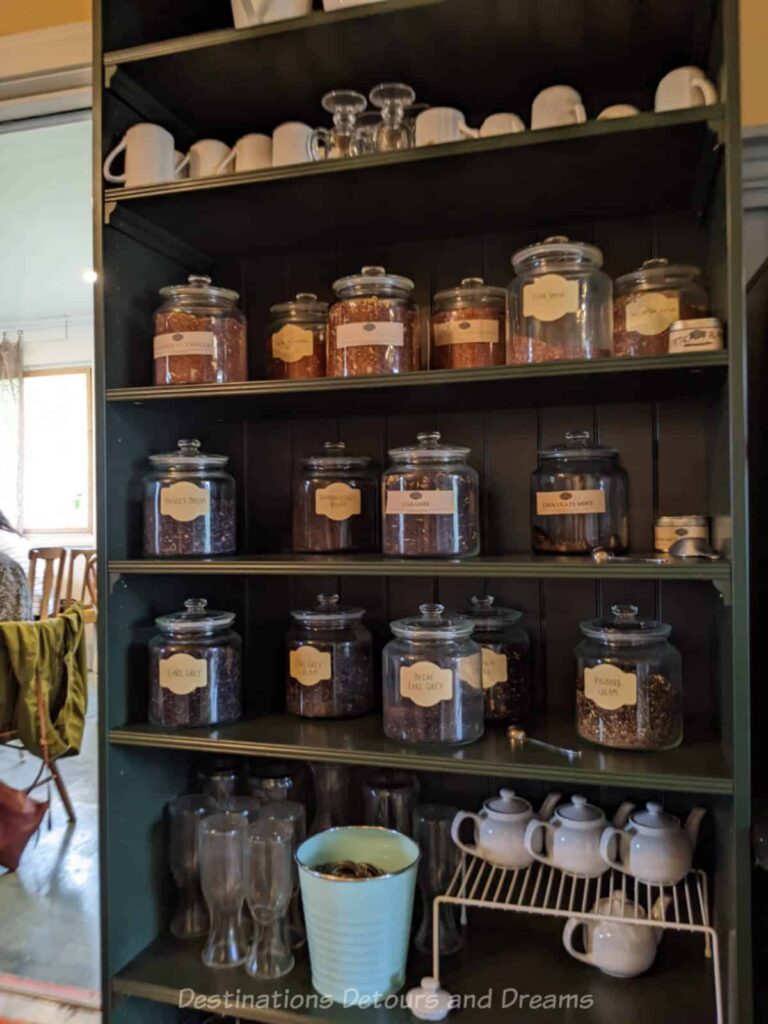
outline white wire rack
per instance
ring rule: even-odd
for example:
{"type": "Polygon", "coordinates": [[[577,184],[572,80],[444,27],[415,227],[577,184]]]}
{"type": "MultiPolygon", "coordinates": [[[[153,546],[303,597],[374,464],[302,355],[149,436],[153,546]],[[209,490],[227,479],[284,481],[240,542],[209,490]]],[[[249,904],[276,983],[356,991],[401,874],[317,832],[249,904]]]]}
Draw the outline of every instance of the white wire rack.
{"type": "Polygon", "coordinates": [[[537,862],[524,869],[509,869],[494,865],[476,856],[463,856],[446,892],[435,899],[433,907],[433,976],[440,979],[440,955],[439,951],[440,903],[588,921],[611,920],[636,923],[638,927],[649,927],[700,934],[704,937],[704,954],[713,964],[717,1024],[724,1024],[720,963],[717,932],[710,924],[707,877],[703,871],[691,871],[679,884],[660,886],[638,881],[612,868],[597,878],[581,878],[537,862]],[[606,898],[614,893],[619,894],[621,912],[629,902],[634,908],[629,916],[593,913],[592,909],[600,899],[606,898]],[[665,917],[658,920],[651,919],[651,911],[656,901],[668,899],[665,917]]]}

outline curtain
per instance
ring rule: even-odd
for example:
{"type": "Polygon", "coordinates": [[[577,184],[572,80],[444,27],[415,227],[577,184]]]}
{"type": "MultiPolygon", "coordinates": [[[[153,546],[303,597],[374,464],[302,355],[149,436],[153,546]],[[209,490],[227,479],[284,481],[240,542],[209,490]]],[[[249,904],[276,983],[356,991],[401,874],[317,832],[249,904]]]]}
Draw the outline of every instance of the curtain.
{"type": "Polygon", "coordinates": [[[23,331],[17,331],[17,340],[10,340],[4,331],[0,343],[0,509],[17,529],[22,529],[22,508],[23,380],[22,351],[23,331]]]}

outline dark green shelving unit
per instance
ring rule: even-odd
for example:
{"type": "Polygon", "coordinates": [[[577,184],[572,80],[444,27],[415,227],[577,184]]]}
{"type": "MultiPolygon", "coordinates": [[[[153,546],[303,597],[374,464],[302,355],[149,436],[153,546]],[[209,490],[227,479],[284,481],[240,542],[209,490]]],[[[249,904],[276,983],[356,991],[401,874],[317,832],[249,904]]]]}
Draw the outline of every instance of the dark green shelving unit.
{"type": "MultiPolygon", "coordinates": [[[[105,1016],[109,1024],[178,1024],[181,989],[208,995],[238,987],[255,1002],[232,1010],[240,1019],[289,1024],[406,1024],[406,1010],[297,1009],[274,1004],[276,988],[298,997],[312,991],[306,961],[271,991],[236,973],[223,979],[201,967],[196,950],[166,936],[172,885],[167,866],[164,804],[191,787],[199,758],[214,755],[345,763],[355,776],[377,765],[419,771],[424,797],[476,809],[491,790],[507,783],[537,801],[549,789],[584,792],[610,811],[624,799],[660,799],[676,813],[700,803],[709,809],[696,862],[708,872],[731,1022],[751,1022],[749,632],[746,445],[747,382],[741,268],[737,0],[611,0],[609,18],[602,0],[390,0],[242,31],[231,29],[228,4],[197,0],[103,0],[96,5],[95,214],[97,265],[99,528],[101,587],[102,876],[105,1016]],[[473,273],[504,285],[515,249],[554,232],[595,241],[613,278],[655,255],[704,266],[715,312],[727,325],[728,350],[718,353],[462,371],[427,371],[390,378],[273,382],[264,377],[264,335],[270,304],[307,289],[329,299],[331,281],[370,262],[413,277],[424,312],[433,293],[473,273]],[[536,737],[583,752],[573,761],[531,745],[512,751],[502,729],[459,751],[403,747],[384,738],[378,715],[346,722],[306,722],[283,713],[283,640],[288,611],[329,587],[366,609],[376,644],[386,642],[389,622],[431,599],[462,608],[483,587],[522,610],[535,657],[536,737]],[[529,116],[532,97],[556,80],[579,88],[591,119],[583,125],[392,154],[127,190],[104,188],[100,163],[128,126],[143,119],[166,125],[181,148],[206,135],[232,142],[245,131],[268,131],[285,119],[318,123],[322,92],[342,85],[365,90],[394,76],[414,85],[421,100],[462,107],[472,124],[499,108],[529,116]],[[288,554],[292,465],[326,438],[345,437],[382,462],[388,449],[433,426],[469,448],[481,478],[482,556],[468,562],[288,554]],[[579,741],[572,728],[573,654],[580,620],[628,600],[670,622],[684,661],[686,740],[677,750],[651,754],[606,751],[579,741]],[[539,447],[583,426],[617,447],[629,472],[632,561],[596,565],[589,559],[542,558],[529,555],[528,480],[539,447]],[[245,642],[246,716],[229,728],[167,732],[147,725],[146,647],[156,617],[195,593],[234,611],[245,642]],[[140,481],[151,455],[184,436],[200,437],[207,449],[227,453],[239,485],[238,557],[206,560],[141,560],[140,481]],[[248,320],[251,381],[218,387],[152,387],[151,320],[159,288],[197,271],[239,291],[248,320]],[[718,563],[660,565],[649,561],[656,512],[709,512],[729,555],[718,563]],[[627,102],[651,112],[655,84],[672,66],[703,66],[728,99],[714,106],[598,123],[593,116],[608,103],[627,102]]],[[[447,989],[593,993],[595,1007],[578,1011],[585,1024],[645,1017],[704,1024],[715,1021],[710,971],[694,938],[668,934],[653,971],[621,985],[590,970],[561,952],[558,923],[505,914],[473,918],[467,951],[444,968],[447,989]]],[[[490,1011],[462,1011],[455,1021],[570,1020],[569,1015],[497,1006],[490,1011]]],[[[411,975],[429,973],[415,957],[411,975]]]]}

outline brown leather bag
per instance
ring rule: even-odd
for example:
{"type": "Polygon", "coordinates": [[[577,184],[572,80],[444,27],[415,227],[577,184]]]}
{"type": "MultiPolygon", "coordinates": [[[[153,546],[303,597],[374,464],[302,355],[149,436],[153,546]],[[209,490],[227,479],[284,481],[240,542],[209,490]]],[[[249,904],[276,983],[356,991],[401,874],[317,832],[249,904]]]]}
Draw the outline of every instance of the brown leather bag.
{"type": "Polygon", "coordinates": [[[24,851],[30,839],[38,830],[49,807],[49,802],[36,801],[29,796],[29,790],[17,790],[0,781],[0,866],[16,872],[24,851]]]}

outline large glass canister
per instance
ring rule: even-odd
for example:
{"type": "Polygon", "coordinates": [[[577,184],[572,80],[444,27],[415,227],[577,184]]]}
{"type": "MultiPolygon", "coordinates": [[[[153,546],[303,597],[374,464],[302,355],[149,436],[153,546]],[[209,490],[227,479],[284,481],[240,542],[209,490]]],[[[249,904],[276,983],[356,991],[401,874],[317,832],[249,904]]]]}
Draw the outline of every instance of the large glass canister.
{"type": "Polygon", "coordinates": [[[176,451],[152,455],[149,459],[152,469],[143,479],[143,552],[147,557],[206,556],[233,554],[236,548],[235,527],[235,480],[225,469],[229,460],[227,456],[202,452],[199,440],[180,440],[176,451]]]}
{"type": "Polygon", "coordinates": [[[611,355],[613,330],[612,281],[602,270],[603,255],[600,249],[588,243],[571,241],[566,236],[553,236],[515,253],[511,261],[516,275],[509,287],[510,334],[508,345],[508,362],[514,364],[536,363],[563,360],[595,359],[611,355]]]}
{"type": "Polygon", "coordinates": [[[547,554],[588,554],[596,548],[603,548],[613,553],[624,553],[628,547],[628,476],[618,463],[618,453],[616,449],[592,442],[588,431],[566,432],[564,445],[538,451],[539,465],[531,477],[532,546],[534,551],[547,554]]]}
{"type": "Polygon", "coordinates": [[[340,606],[338,595],[318,595],[316,607],[291,611],[293,623],[286,637],[287,655],[286,700],[288,711],[304,717],[317,718],[349,718],[370,713],[374,705],[374,689],[371,634],[361,621],[365,613],[362,608],[340,606]]]}
{"type": "Polygon", "coordinates": [[[241,638],[230,628],[236,617],[233,612],[208,610],[206,599],[187,599],[184,610],[159,617],[155,620],[160,632],[149,642],[149,673],[150,683],[149,720],[156,725],[170,727],[219,725],[235,721],[242,715],[241,638]]]}
{"type": "Polygon", "coordinates": [[[168,286],[159,290],[164,301],[154,315],[154,384],[161,385],[224,383],[247,380],[247,329],[245,316],[237,305],[239,294],[231,290],[212,285],[211,279],[201,275],[190,275],[186,284],[168,286]]]}
{"type": "Polygon", "coordinates": [[[431,367],[437,369],[456,369],[504,365],[506,361],[506,289],[487,285],[482,278],[464,278],[458,287],[439,292],[434,296],[431,323],[431,367]]]}
{"type": "Polygon", "coordinates": [[[267,354],[267,377],[273,379],[304,379],[324,377],[326,373],[326,354],[328,303],[319,301],[316,295],[308,293],[299,293],[294,300],[271,306],[272,321],[268,329],[267,354]]]}
{"type": "Polygon", "coordinates": [[[413,298],[414,283],[410,279],[389,273],[381,266],[365,266],[360,273],[339,279],[332,285],[339,300],[330,308],[327,355],[327,376],[332,377],[349,377],[367,375],[396,374],[419,369],[421,364],[420,351],[420,324],[419,309],[413,298]]]}
{"type": "Polygon", "coordinates": [[[637,606],[612,606],[610,618],[585,621],[579,625],[585,638],[577,647],[576,728],[581,737],[607,747],[634,750],[664,750],[678,746],[683,738],[682,667],[680,654],[670,642],[671,627],[663,622],[639,618],[637,606]]]}
{"type": "Polygon", "coordinates": [[[390,626],[395,636],[383,649],[383,669],[384,732],[391,739],[409,743],[466,744],[478,739],[484,730],[484,705],[480,646],[471,639],[474,624],[467,617],[445,614],[444,606],[437,604],[420,605],[420,616],[393,621],[390,626]]]}
{"type": "Polygon", "coordinates": [[[614,324],[614,355],[635,357],[667,354],[669,350],[669,334],[671,326],[678,320],[698,319],[709,315],[709,298],[703,284],[702,273],[698,267],[671,263],[667,258],[653,258],[645,261],[640,268],[618,278],[615,283],[614,324]]]}
{"type": "Polygon", "coordinates": [[[442,443],[440,432],[418,433],[416,444],[389,450],[391,463],[382,479],[383,554],[410,557],[457,557],[478,555],[480,546],[479,509],[479,474],[466,462],[471,449],[442,443]]]}
{"type": "Polygon", "coordinates": [[[351,454],[343,441],[325,442],[323,452],[302,459],[293,487],[293,547],[295,551],[311,553],[347,552],[369,552],[377,549],[379,529],[379,475],[372,469],[372,457],[351,454]]]}
{"type": "Polygon", "coordinates": [[[530,639],[520,625],[522,612],[496,605],[492,595],[471,597],[471,608],[463,613],[474,625],[473,640],[480,645],[482,653],[482,675],[486,722],[524,724],[530,716],[532,708],[530,661],[530,639]]]}

